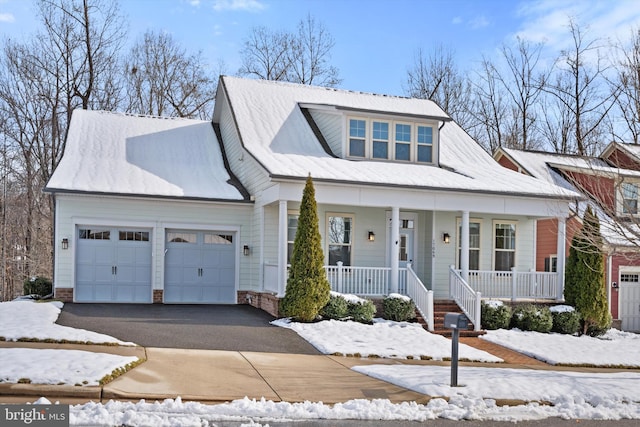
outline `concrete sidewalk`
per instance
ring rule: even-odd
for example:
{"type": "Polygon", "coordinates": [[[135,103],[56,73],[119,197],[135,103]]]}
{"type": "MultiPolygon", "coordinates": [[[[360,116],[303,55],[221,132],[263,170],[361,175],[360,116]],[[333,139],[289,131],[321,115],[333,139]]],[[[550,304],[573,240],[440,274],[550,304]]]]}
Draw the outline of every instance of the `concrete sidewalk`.
{"type": "MultiPolygon", "coordinates": [[[[17,403],[32,402],[42,397],[63,403],[106,402],[110,400],[161,400],[180,396],[184,400],[191,400],[206,403],[222,403],[246,397],[276,401],[298,402],[309,401],[330,404],[357,399],[387,399],[395,403],[409,401],[425,404],[432,398],[350,370],[352,366],[370,364],[412,364],[449,366],[450,362],[390,359],[364,359],[336,356],[230,351],[132,347],[10,342],[0,342],[0,347],[49,348],[102,352],[143,358],[145,362],[104,386],[90,386],[15,384],[0,383],[0,403],[17,403]]],[[[587,368],[573,368],[552,366],[480,339],[464,339],[466,344],[491,352],[504,359],[506,363],[475,363],[461,362],[460,366],[477,366],[501,368],[566,370],[589,372],[615,371],[611,369],[587,368]]],[[[505,402],[500,404],[522,404],[523,402],[505,402]]]]}

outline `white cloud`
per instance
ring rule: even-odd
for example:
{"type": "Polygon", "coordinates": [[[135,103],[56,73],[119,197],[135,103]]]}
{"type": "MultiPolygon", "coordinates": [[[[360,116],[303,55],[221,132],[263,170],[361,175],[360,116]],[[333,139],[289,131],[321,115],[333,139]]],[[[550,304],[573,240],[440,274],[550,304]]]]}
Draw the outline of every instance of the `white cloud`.
{"type": "Polygon", "coordinates": [[[485,16],[478,16],[473,19],[469,22],[472,29],[478,29],[486,27],[489,25],[489,22],[485,16]]]}
{"type": "Polygon", "coordinates": [[[0,22],[4,22],[11,23],[15,21],[15,18],[13,14],[9,13],[0,13],[0,22]]]}
{"type": "Polygon", "coordinates": [[[257,12],[262,10],[266,7],[261,1],[257,0],[215,0],[214,2],[213,9],[217,11],[227,10],[242,11],[257,12]]]}
{"type": "Polygon", "coordinates": [[[462,23],[463,21],[461,17],[457,16],[452,19],[452,24],[457,25],[462,23]]]}

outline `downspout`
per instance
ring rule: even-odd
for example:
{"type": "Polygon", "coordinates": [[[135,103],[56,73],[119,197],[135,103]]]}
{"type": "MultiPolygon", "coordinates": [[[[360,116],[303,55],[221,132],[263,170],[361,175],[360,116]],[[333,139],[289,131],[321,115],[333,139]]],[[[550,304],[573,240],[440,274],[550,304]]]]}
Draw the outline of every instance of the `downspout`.
{"type": "Polygon", "coordinates": [[[440,148],[439,150],[440,142],[440,137],[441,131],[447,122],[445,121],[443,121],[441,126],[438,129],[438,142],[437,157],[437,161],[436,165],[439,166],[440,166],[440,148]]]}

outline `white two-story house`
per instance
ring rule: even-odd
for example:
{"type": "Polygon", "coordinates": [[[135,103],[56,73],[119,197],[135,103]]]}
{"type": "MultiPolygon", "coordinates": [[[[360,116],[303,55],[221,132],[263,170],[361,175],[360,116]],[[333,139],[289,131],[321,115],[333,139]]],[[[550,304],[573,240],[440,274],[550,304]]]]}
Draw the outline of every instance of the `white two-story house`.
{"type": "Polygon", "coordinates": [[[476,323],[477,297],[528,297],[562,299],[564,268],[560,256],[556,273],[535,273],[536,218],[558,218],[558,251],[564,251],[564,227],[570,201],[579,196],[574,192],[502,167],[432,101],[225,76],[220,78],[212,121],[143,117],[108,112],[74,111],[64,156],[46,188],[56,199],[55,240],[55,288],[57,297],[76,302],[141,302],[229,304],[250,303],[276,314],[278,298],[285,293],[288,260],[295,235],[299,205],[306,177],[313,177],[327,272],[334,290],[371,296],[399,292],[420,299],[456,299],[476,323]]]}

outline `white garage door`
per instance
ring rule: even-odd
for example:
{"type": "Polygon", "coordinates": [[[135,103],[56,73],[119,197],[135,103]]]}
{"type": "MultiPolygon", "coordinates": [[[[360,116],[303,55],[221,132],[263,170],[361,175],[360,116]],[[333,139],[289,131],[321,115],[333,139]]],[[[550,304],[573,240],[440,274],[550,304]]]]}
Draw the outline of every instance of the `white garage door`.
{"type": "Polygon", "coordinates": [[[236,303],[235,274],[236,252],[235,235],[225,232],[178,230],[167,230],[166,235],[164,303],[236,303]]]}
{"type": "Polygon", "coordinates": [[[635,272],[630,274],[626,273],[620,274],[619,291],[619,316],[621,320],[623,330],[626,331],[640,332],[640,273],[635,272]]]}
{"type": "Polygon", "coordinates": [[[151,246],[149,230],[101,227],[103,228],[80,226],[78,230],[76,258],[76,284],[74,293],[76,302],[150,303],[152,299],[151,282],[151,246]]]}

